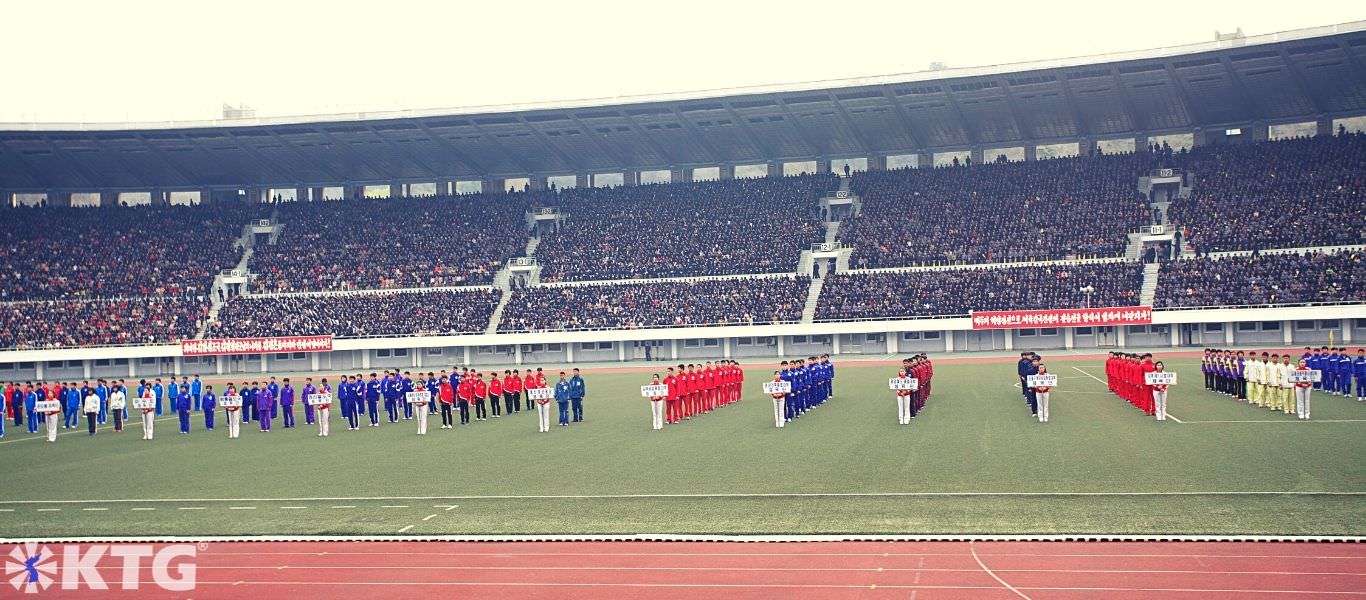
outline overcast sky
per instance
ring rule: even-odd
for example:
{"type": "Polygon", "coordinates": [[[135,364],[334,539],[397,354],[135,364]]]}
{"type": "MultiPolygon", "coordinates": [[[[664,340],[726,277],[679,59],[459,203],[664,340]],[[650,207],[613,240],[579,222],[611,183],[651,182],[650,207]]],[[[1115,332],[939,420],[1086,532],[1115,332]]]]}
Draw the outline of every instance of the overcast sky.
{"type": "Polygon", "coordinates": [[[395,0],[374,3],[269,1],[3,0],[0,5],[5,57],[0,73],[0,122],[147,121],[219,118],[222,103],[251,105],[262,116],[475,106],[689,91],[923,71],[932,60],[963,68],[1213,41],[1215,30],[1253,35],[1366,19],[1366,1],[1288,3],[1263,1],[1026,2],[820,1],[699,0],[685,3],[580,1],[414,2],[395,0]]]}

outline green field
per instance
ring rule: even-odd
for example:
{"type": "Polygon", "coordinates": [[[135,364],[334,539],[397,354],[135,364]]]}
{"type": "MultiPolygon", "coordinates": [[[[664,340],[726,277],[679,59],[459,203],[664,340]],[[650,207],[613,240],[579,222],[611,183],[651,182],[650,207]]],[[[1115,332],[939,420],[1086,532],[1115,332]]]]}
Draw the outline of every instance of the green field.
{"type": "Polygon", "coordinates": [[[763,368],[751,368],[746,400],[658,432],[649,430],[648,409],[635,388],[646,381],[640,373],[588,373],[587,422],[541,434],[527,413],[443,431],[434,417],[430,435],[418,437],[411,422],[349,432],[335,420],[331,438],[320,439],[312,429],[263,433],[245,425],[240,440],[228,440],[222,428],[178,436],[172,419],[161,420],[155,442],[141,442],[136,425],[123,434],[66,434],[50,445],[10,426],[0,446],[0,537],[81,535],[232,534],[647,533],[1167,533],[1366,534],[1366,403],[1316,394],[1312,421],[1304,422],[1203,391],[1193,360],[1168,360],[1184,378],[1171,394],[1170,412],[1183,422],[1155,422],[1116,397],[1078,368],[1103,378],[1100,361],[1057,360],[1051,369],[1062,376],[1048,425],[1032,421],[1015,388],[1013,362],[939,364],[929,409],[908,426],[896,425],[893,399],[885,387],[891,368],[845,364],[838,369],[837,398],[780,431],[772,427],[771,407],[757,390],[763,368]]]}

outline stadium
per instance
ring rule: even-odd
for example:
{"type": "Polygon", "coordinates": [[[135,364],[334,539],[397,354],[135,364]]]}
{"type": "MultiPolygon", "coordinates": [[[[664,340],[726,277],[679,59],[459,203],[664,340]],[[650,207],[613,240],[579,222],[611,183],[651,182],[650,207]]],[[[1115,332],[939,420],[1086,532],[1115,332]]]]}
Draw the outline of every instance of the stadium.
{"type": "Polygon", "coordinates": [[[5,579],[19,594],[175,597],[715,598],[1159,598],[1334,597],[1366,595],[1366,25],[1366,20],[1147,50],[811,83],[474,108],[261,116],[235,109],[205,121],[0,123],[0,460],[0,551],[9,552],[5,579]]]}

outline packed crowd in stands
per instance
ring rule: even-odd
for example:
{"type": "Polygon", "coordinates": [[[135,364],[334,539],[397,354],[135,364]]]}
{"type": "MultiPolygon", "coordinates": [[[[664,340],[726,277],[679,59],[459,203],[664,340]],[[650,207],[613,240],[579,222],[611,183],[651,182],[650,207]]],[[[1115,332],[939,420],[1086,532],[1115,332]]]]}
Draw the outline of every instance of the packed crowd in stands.
{"type": "Polygon", "coordinates": [[[106,300],[67,300],[0,303],[0,349],[39,349],[81,346],[149,344],[175,342],[179,340],[193,338],[208,311],[208,302],[199,297],[180,296],[106,300]]]}
{"type": "Polygon", "coordinates": [[[514,292],[503,312],[499,331],[527,331],[717,325],[739,325],[795,322],[799,320],[810,284],[810,277],[778,276],[754,278],[650,283],[596,284],[556,287],[536,287],[514,292]]]}
{"type": "Polygon", "coordinates": [[[1139,304],[1143,268],[1138,263],[1118,262],[1112,263],[999,268],[981,268],[904,272],[847,273],[826,278],[815,314],[817,320],[870,319],[942,315],[968,315],[971,311],[1134,306],[1139,304]]]}
{"type": "Polygon", "coordinates": [[[205,295],[219,269],[236,267],[242,251],[235,243],[258,208],[236,202],[197,206],[79,208],[57,207],[7,209],[0,221],[0,302],[18,300],[205,295]]]}
{"type": "Polygon", "coordinates": [[[1159,278],[1155,306],[1172,307],[1228,306],[1325,302],[1366,302],[1366,256],[1359,250],[1328,254],[1321,253],[1291,254],[1258,254],[1217,258],[1204,257],[1170,262],[1163,266],[1159,278]]]}
{"type": "Polygon", "coordinates": [[[1192,197],[1172,203],[1169,218],[1189,231],[1188,239],[1198,253],[1243,250],[1361,244],[1366,241],[1366,135],[1343,132],[1336,136],[1324,136],[1248,144],[1201,146],[1176,158],[1175,165],[1194,174],[1192,197]]]}
{"type": "Polygon", "coordinates": [[[488,285],[506,260],[524,254],[529,235],[524,216],[531,200],[524,194],[280,203],[279,220],[285,227],[276,244],[256,247],[250,267],[257,277],[256,288],[264,292],[321,291],[449,286],[488,285]]]}
{"type": "Polygon", "coordinates": [[[362,337],[391,335],[483,333],[500,298],[499,292],[487,289],[414,291],[335,295],[279,296],[249,296],[232,299],[220,309],[216,322],[211,325],[206,337],[224,338],[293,335],[333,335],[337,337],[362,337]]]}
{"type": "Polygon", "coordinates": [[[746,179],[602,188],[575,188],[561,191],[555,202],[570,217],[558,233],[545,236],[535,252],[543,281],[574,281],[780,272],[795,271],[801,251],[824,240],[824,230],[819,218],[818,198],[838,186],[837,176],[826,174],[776,178],[746,179]]]}
{"type": "Polygon", "coordinates": [[[1156,160],[1150,152],[1130,155],[1079,157],[1001,164],[869,172],[856,175],[851,187],[863,202],[860,216],[842,222],[838,240],[855,248],[852,267],[864,268],[1055,259],[1074,256],[1107,257],[1123,255],[1128,231],[1150,223],[1150,210],[1136,188],[1137,177],[1156,160]]]}

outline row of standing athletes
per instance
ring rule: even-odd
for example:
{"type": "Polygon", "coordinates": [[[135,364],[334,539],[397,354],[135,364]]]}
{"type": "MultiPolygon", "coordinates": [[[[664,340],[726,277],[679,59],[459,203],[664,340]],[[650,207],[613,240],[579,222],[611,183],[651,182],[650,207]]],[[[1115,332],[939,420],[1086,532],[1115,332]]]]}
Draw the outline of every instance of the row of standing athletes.
{"type": "MultiPolygon", "coordinates": [[[[343,376],[335,391],[350,430],[359,430],[362,418],[368,413],[371,426],[378,427],[381,397],[390,423],[419,418],[419,433],[425,433],[425,417],[441,408],[444,429],[454,424],[453,412],[460,412],[461,423],[486,419],[490,407],[494,417],[521,412],[523,390],[547,387],[543,369],[529,370],[523,378],[518,370],[506,370],[503,377],[465,368],[457,372],[428,373],[426,379],[412,377],[410,372],[386,371],[382,380],[374,372],[366,382],[361,375],[343,376]],[[414,391],[432,391],[430,403],[408,403],[405,394],[414,391]]],[[[153,439],[155,418],[162,414],[163,399],[171,401],[170,410],[179,416],[179,433],[190,434],[192,410],[202,411],[205,430],[215,430],[215,415],[221,397],[196,377],[195,381],[162,386],[161,380],[141,380],[134,395],[128,397],[125,380],[98,381],[98,385],[77,389],[74,384],[7,384],[0,389],[0,411],[21,427],[26,419],[29,433],[38,433],[41,424],[46,426],[49,441],[55,441],[58,415],[67,413],[61,428],[74,428],[77,416],[83,411],[88,417],[91,436],[112,412],[115,432],[121,432],[134,398],[148,401],[140,411],[144,440],[153,439]],[[60,409],[39,414],[36,403],[51,398],[60,401],[60,409]],[[86,396],[68,408],[67,396],[75,397],[86,396]]],[[[312,405],[305,400],[312,395],[335,393],[328,379],[315,386],[310,376],[297,394],[288,377],[280,384],[273,376],[264,386],[259,382],[243,382],[240,389],[230,382],[222,395],[240,398],[242,406],[224,407],[230,438],[239,437],[241,423],[258,422],[261,432],[270,432],[275,419],[281,419],[285,429],[295,428],[295,400],[302,404],[306,425],[318,424],[320,437],[329,433],[331,403],[312,405]]],[[[560,425],[572,422],[582,421],[586,386],[577,368],[569,380],[562,371],[553,396],[536,401],[543,422],[548,422],[549,401],[560,403],[560,425]]],[[[525,404],[529,413],[533,405],[529,394],[525,404]]],[[[3,419],[0,419],[0,438],[4,437],[3,419]]]]}
{"type": "Polygon", "coordinates": [[[652,430],[660,430],[666,424],[677,424],[696,415],[709,413],[713,410],[739,401],[743,393],[744,371],[735,360],[720,360],[698,364],[680,364],[676,367],[670,366],[663,378],[657,373],[653,374],[650,385],[667,387],[667,394],[649,397],[652,430]]]}
{"type": "Polygon", "coordinates": [[[1293,412],[1301,419],[1310,419],[1311,393],[1316,390],[1348,397],[1353,397],[1352,382],[1356,381],[1355,396],[1358,402],[1366,401],[1366,349],[1358,349],[1355,360],[1342,348],[1331,349],[1325,346],[1317,350],[1309,347],[1292,363],[1293,353],[1251,352],[1206,348],[1201,363],[1206,390],[1223,394],[1254,405],[1289,414],[1293,412]],[[1296,371],[1320,371],[1320,382],[1291,382],[1291,373],[1296,371]]]}

